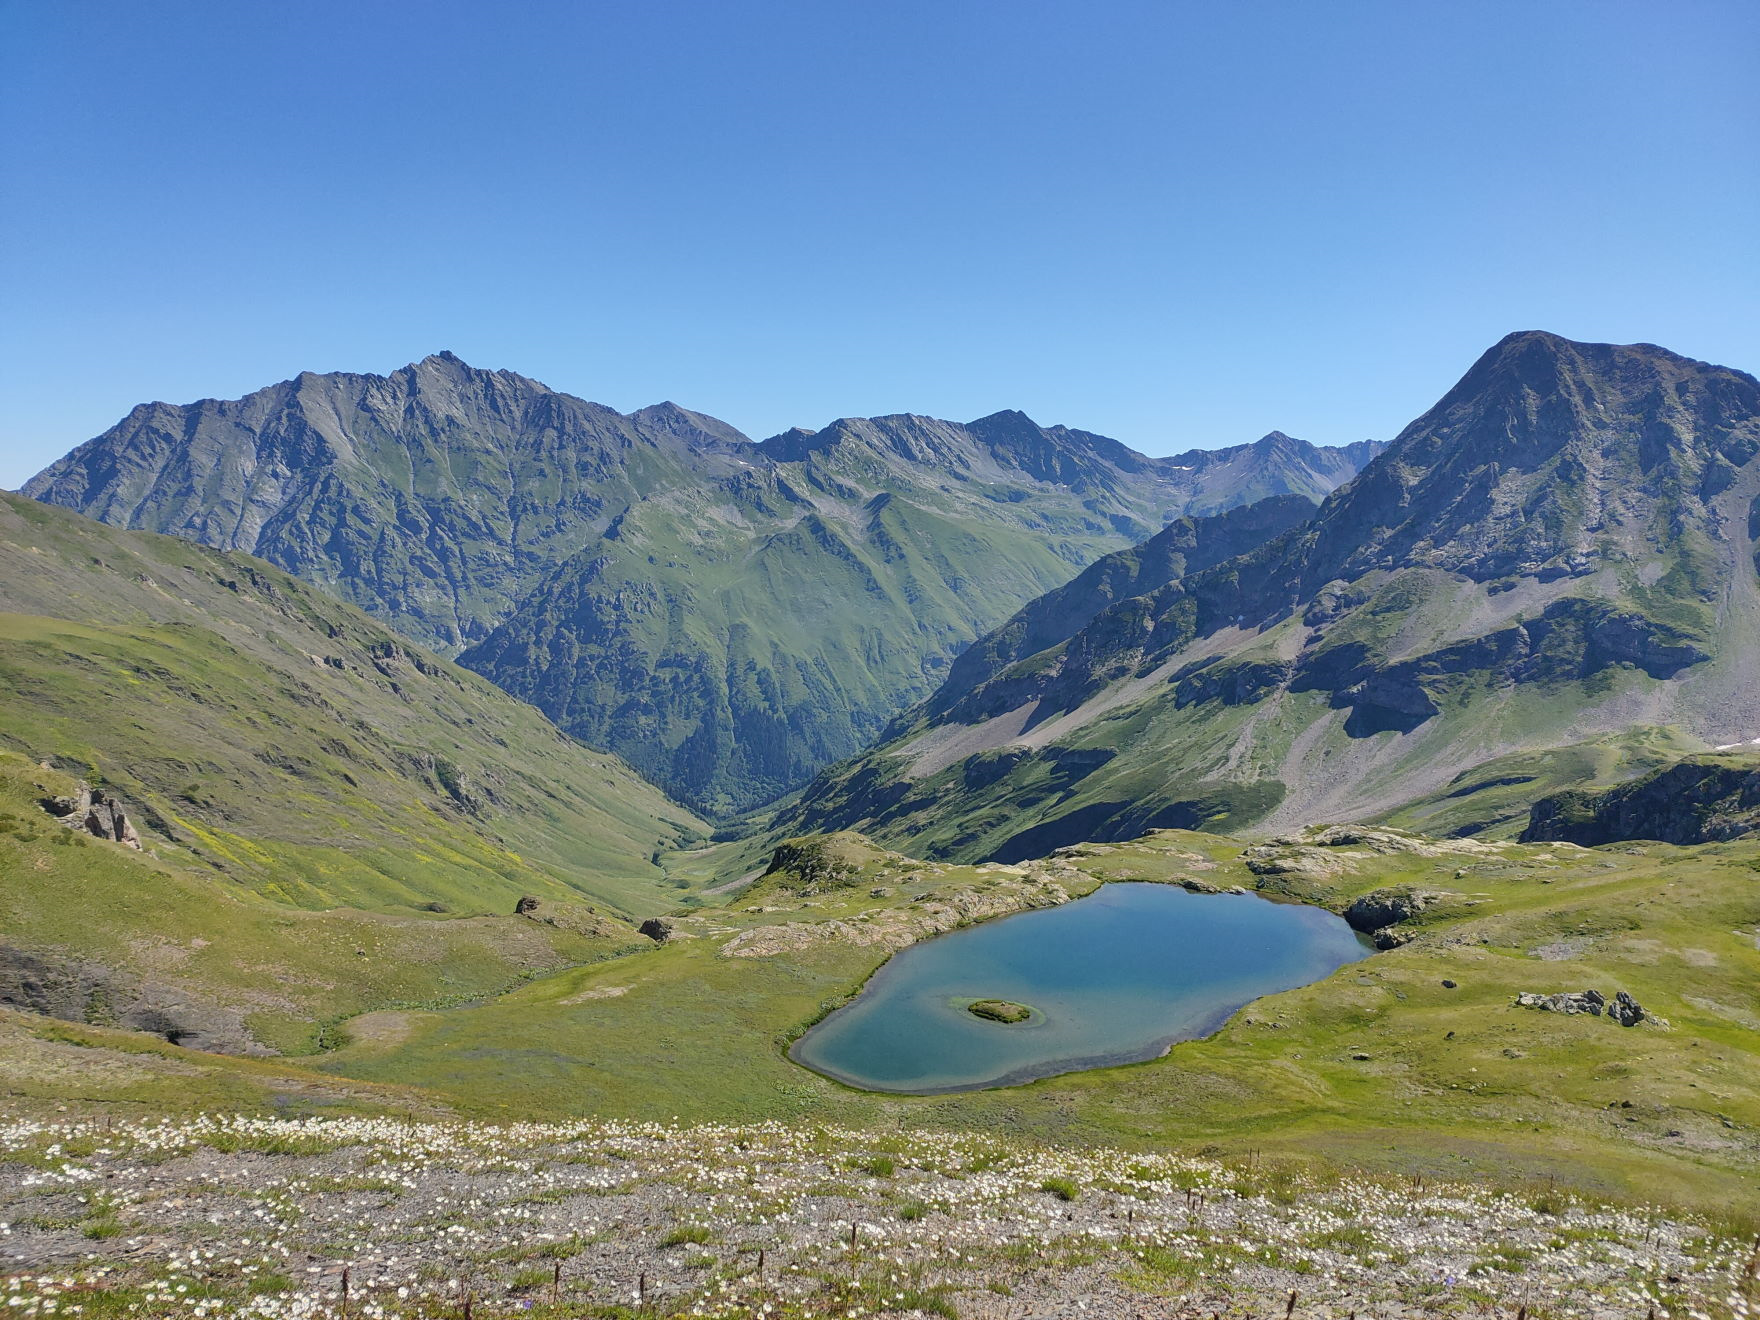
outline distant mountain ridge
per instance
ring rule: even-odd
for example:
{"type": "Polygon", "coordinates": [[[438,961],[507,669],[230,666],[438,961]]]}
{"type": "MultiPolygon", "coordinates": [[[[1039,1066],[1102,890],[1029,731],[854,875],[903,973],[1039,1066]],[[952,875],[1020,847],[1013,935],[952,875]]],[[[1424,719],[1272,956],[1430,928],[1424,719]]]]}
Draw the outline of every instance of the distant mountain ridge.
{"type": "Polygon", "coordinates": [[[725,424],[666,403],[628,415],[562,394],[512,372],[471,369],[453,354],[441,352],[385,376],[310,372],[235,400],[203,400],[187,406],[147,403],[25,484],[22,493],[122,527],[179,535],[216,548],[252,552],[335,592],[425,643],[456,651],[505,615],[546,570],[585,544],[618,510],[651,489],[731,466],[750,442],[725,424]]]}
{"type": "Polygon", "coordinates": [[[1032,656],[990,636],[971,649],[1011,663],[964,675],[898,722],[891,742],[820,776],[787,828],[860,828],[885,841],[926,835],[939,855],[1011,857],[1085,838],[1119,838],[1154,825],[1281,828],[1317,820],[1378,818],[1465,784],[1476,765],[1652,726],[1718,744],[1752,736],[1760,719],[1760,460],[1760,387],[1751,376],[1646,346],[1581,344],[1536,331],[1507,336],[1309,521],[1247,552],[1111,604],[1032,656]]]}
{"type": "Polygon", "coordinates": [[[259,554],[481,671],[592,745],[615,751],[686,803],[715,814],[745,809],[799,786],[822,766],[860,750],[897,712],[929,693],[967,642],[1101,555],[1146,537],[1171,520],[1277,494],[1316,500],[1352,474],[1374,446],[1322,449],[1276,433],[1252,445],[1152,459],[1108,438],[1003,411],[965,425],[905,414],[844,420],[755,443],[719,420],[666,403],[625,415],[509,372],[478,370],[445,352],[384,376],[309,373],[235,401],[145,405],[32,480],[24,493],[111,522],[259,554]]]}

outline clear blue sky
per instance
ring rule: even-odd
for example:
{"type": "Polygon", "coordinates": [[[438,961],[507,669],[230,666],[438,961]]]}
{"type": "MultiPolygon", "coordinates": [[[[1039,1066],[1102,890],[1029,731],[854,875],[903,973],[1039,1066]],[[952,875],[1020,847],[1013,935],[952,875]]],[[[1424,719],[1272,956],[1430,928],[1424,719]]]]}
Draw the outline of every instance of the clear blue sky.
{"type": "Polygon", "coordinates": [[[1391,436],[1506,331],[1539,327],[1583,339],[1655,341],[1694,356],[1760,371],[1760,5],[1699,0],[1352,0],[1072,3],[1067,0],[762,0],[470,3],[453,0],[0,0],[0,485],[11,486],[143,400],[234,396],[306,369],[386,371],[442,347],[626,410],[668,397],[758,435],[847,415],[913,411],[965,419],[1005,407],[1105,432],[1150,452],[1241,442],[1276,427],[1321,443],[1391,436]]]}

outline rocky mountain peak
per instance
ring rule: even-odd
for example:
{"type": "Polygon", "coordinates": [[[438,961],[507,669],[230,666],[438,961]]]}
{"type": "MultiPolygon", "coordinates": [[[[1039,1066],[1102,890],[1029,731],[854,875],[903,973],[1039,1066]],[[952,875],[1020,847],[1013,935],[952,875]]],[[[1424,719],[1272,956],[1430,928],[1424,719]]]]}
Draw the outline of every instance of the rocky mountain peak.
{"type": "Polygon", "coordinates": [[[1288,451],[1311,447],[1279,430],[1273,430],[1254,442],[1252,448],[1260,452],[1275,451],[1288,451]]]}
{"type": "Polygon", "coordinates": [[[1321,568],[1334,578],[1373,568],[1420,562],[1484,579],[1516,572],[1575,572],[1587,566],[1596,538],[1649,539],[1659,523],[1702,525],[1721,476],[1760,452],[1760,385],[1744,373],[1696,361],[1654,346],[1577,343],[1546,332],[1528,331],[1508,336],[1488,350],[1438,403],[1404,430],[1358,480],[1331,497],[1323,520],[1321,568]]]}

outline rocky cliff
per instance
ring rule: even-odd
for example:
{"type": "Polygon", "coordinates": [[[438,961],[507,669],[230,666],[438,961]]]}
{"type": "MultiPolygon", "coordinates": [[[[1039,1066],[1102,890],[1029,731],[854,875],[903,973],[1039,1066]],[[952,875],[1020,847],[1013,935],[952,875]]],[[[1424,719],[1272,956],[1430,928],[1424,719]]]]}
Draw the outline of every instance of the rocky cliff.
{"type": "Polygon", "coordinates": [[[1752,754],[1693,757],[1603,791],[1578,790],[1549,795],[1535,802],[1522,841],[1564,841],[1590,847],[1627,840],[1651,840],[1681,845],[1725,841],[1755,832],[1760,826],[1760,768],[1752,754]]]}

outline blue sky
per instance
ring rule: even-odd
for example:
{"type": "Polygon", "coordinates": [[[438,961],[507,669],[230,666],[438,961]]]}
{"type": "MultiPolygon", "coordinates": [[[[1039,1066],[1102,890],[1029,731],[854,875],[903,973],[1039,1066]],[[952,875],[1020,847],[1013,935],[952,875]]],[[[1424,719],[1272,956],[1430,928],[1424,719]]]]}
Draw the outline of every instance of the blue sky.
{"type": "Polygon", "coordinates": [[[0,0],[0,486],[11,486],[143,400],[233,396],[308,369],[386,371],[442,347],[626,410],[668,397],[759,435],[848,415],[911,411],[965,419],[1006,407],[1107,433],[1152,453],[1250,440],[1275,427],[1320,443],[1392,436],[1506,331],[1539,327],[1583,339],[1657,342],[1693,356],[1760,371],[1760,5],[1687,0],[1050,3],[1016,0],[545,3],[0,0]]]}

